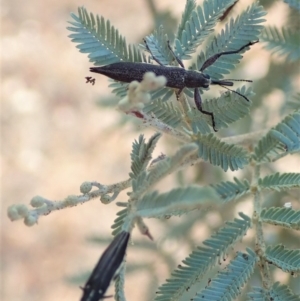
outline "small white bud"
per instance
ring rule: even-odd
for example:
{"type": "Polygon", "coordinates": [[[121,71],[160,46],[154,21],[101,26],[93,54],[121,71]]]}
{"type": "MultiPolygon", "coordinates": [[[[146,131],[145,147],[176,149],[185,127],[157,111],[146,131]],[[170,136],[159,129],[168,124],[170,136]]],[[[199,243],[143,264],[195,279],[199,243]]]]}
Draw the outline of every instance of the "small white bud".
{"type": "Polygon", "coordinates": [[[139,86],[141,84],[137,81],[132,81],[128,86],[128,94],[132,94],[139,86]]]}
{"type": "Polygon", "coordinates": [[[287,208],[292,208],[292,203],[290,202],[288,202],[284,204],[284,207],[287,208]]]}
{"type": "Polygon", "coordinates": [[[91,182],[83,182],[80,187],[80,189],[81,193],[85,194],[89,193],[92,189],[92,185],[91,182]]]}
{"type": "Polygon", "coordinates": [[[154,72],[147,72],[143,75],[143,79],[146,81],[153,81],[156,77],[154,72]]]}
{"type": "Polygon", "coordinates": [[[136,94],[135,98],[134,99],[135,103],[138,104],[140,103],[141,104],[149,102],[151,99],[151,95],[149,93],[139,90],[136,94]]]}
{"type": "Polygon", "coordinates": [[[163,76],[158,76],[157,78],[153,72],[148,72],[144,74],[143,80],[141,83],[142,89],[148,91],[156,90],[158,88],[163,87],[166,83],[166,78],[163,76]]]}
{"type": "Polygon", "coordinates": [[[167,82],[167,80],[165,76],[157,76],[156,80],[157,80],[158,85],[161,87],[165,86],[167,82]]]}

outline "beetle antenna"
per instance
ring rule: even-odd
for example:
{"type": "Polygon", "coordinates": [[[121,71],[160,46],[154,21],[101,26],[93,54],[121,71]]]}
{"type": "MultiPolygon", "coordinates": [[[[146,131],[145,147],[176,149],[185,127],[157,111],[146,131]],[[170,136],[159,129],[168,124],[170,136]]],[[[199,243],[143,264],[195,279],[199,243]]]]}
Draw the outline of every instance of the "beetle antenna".
{"type": "Polygon", "coordinates": [[[148,44],[146,39],[143,39],[143,40],[145,44],[146,49],[151,55],[153,60],[159,64],[160,66],[164,66],[163,65],[156,56],[154,56],[148,44]]]}
{"type": "Polygon", "coordinates": [[[244,49],[259,42],[259,40],[252,42],[251,41],[237,50],[221,52],[214,55],[208,58],[203,64],[199,71],[203,72],[206,68],[212,65],[219,57],[224,55],[235,54],[240,52],[244,49]]]}
{"type": "Polygon", "coordinates": [[[226,80],[233,81],[237,81],[250,82],[254,82],[252,80],[238,79],[227,79],[226,80]]]}
{"type": "Polygon", "coordinates": [[[235,93],[240,96],[244,98],[246,101],[250,102],[250,100],[244,95],[234,90],[232,90],[225,86],[221,85],[219,85],[226,89],[234,93],[235,93]]]}

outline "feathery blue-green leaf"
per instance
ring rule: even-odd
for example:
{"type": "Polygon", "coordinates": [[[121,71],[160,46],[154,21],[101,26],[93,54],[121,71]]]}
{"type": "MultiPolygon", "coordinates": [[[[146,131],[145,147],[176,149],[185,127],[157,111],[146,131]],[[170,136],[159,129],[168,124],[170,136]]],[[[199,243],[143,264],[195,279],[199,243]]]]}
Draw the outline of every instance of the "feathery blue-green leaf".
{"type": "Polygon", "coordinates": [[[237,170],[242,168],[249,163],[249,158],[248,154],[244,148],[232,144],[228,144],[216,138],[213,134],[205,135],[198,134],[195,143],[197,143],[199,149],[198,153],[199,157],[209,162],[214,165],[219,166],[225,171],[229,170],[237,170]]]}
{"type": "Polygon", "coordinates": [[[113,230],[112,234],[115,236],[119,234],[122,230],[122,227],[126,218],[128,214],[128,208],[127,208],[120,210],[117,214],[118,217],[114,220],[114,224],[111,227],[113,230]]]}
{"type": "Polygon", "coordinates": [[[254,151],[253,157],[256,161],[261,163],[273,161],[284,155],[294,152],[299,151],[300,147],[300,112],[299,110],[285,117],[283,121],[273,128],[259,141],[257,146],[254,151]]]}
{"type": "Polygon", "coordinates": [[[138,141],[135,140],[132,146],[131,159],[131,168],[132,172],[129,174],[130,178],[136,178],[140,173],[141,172],[145,170],[149,163],[152,158],[152,153],[161,135],[160,133],[156,133],[150,138],[148,143],[146,143],[143,135],[140,135],[138,141]]]}
{"type": "MultiPolygon", "coordinates": [[[[213,112],[216,126],[217,129],[226,128],[230,124],[244,117],[249,114],[251,102],[249,102],[243,97],[238,94],[241,94],[248,98],[254,95],[251,88],[247,89],[244,85],[243,87],[236,89],[237,93],[232,92],[228,92],[223,93],[220,97],[211,99],[203,99],[202,106],[204,110],[209,112],[213,112]]],[[[211,117],[204,114],[197,110],[189,110],[187,114],[191,123],[192,129],[194,133],[207,134],[211,132],[210,128],[208,127],[207,123],[212,127],[212,121],[211,117]]]]}
{"type": "Polygon", "coordinates": [[[152,184],[150,185],[156,184],[159,179],[161,179],[179,168],[183,163],[187,157],[188,157],[197,151],[197,145],[194,143],[188,143],[190,144],[185,144],[180,147],[176,152],[175,154],[156,163],[153,168],[151,168],[148,174],[147,179],[147,181],[152,184]]]}
{"type": "Polygon", "coordinates": [[[259,287],[252,287],[252,291],[248,292],[247,295],[247,301],[269,301],[269,298],[267,292],[263,289],[259,287]]]}
{"type": "Polygon", "coordinates": [[[255,252],[248,248],[247,249],[247,253],[238,252],[237,256],[230,263],[225,270],[221,271],[216,277],[212,279],[209,285],[203,290],[197,293],[196,297],[192,300],[197,301],[201,301],[205,300],[214,301],[228,301],[235,300],[240,293],[243,287],[249,279],[253,273],[254,269],[257,259],[255,252]]]}
{"type": "Polygon", "coordinates": [[[284,0],[285,4],[286,3],[292,8],[297,9],[300,13],[300,1],[298,0],[284,0]]]}
{"type": "Polygon", "coordinates": [[[274,190],[279,191],[285,190],[293,188],[300,188],[300,173],[285,173],[281,174],[279,173],[275,173],[275,174],[267,176],[263,178],[258,179],[258,184],[261,189],[270,189],[274,190]]]}
{"type": "Polygon", "coordinates": [[[272,298],[272,301],[300,301],[300,296],[298,295],[293,294],[289,287],[286,285],[281,284],[278,282],[276,282],[272,287],[270,291],[269,292],[269,298],[272,298]]]}
{"type": "Polygon", "coordinates": [[[188,0],[186,6],[186,7],[179,26],[175,40],[175,52],[178,57],[182,59],[189,59],[191,58],[190,54],[194,52],[199,45],[211,34],[217,22],[225,11],[237,0],[205,0],[202,5],[195,7],[195,2],[192,0],[188,0]]]}
{"type": "Polygon", "coordinates": [[[300,111],[300,93],[296,93],[296,94],[292,96],[292,99],[289,99],[287,103],[287,108],[292,111],[300,111]]]}
{"type": "Polygon", "coordinates": [[[241,181],[235,177],[234,178],[234,182],[226,181],[219,183],[220,184],[211,185],[212,189],[213,187],[217,193],[224,202],[228,202],[236,199],[239,198],[250,191],[250,183],[246,180],[241,181]]]}
{"type": "Polygon", "coordinates": [[[125,274],[125,265],[123,264],[118,272],[117,277],[116,275],[114,286],[115,284],[115,292],[114,297],[115,301],[126,301],[125,292],[124,292],[125,274]]]}
{"type": "Polygon", "coordinates": [[[262,163],[266,162],[270,162],[274,160],[286,151],[284,147],[280,141],[274,137],[268,132],[264,137],[259,140],[257,145],[254,150],[253,158],[258,162],[262,163]]]}
{"type": "Polygon", "coordinates": [[[289,115],[280,123],[274,128],[270,130],[270,135],[284,145],[288,153],[289,152],[293,152],[300,151],[300,111],[297,111],[289,115]]]}
{"type": "MultiPolygon", "coordinates": [[[[237,93],[229,92],[223,93],[220,97],[207,100],[203,100],[203,109],[209,112],[213,112],[216,125],[216,128],[219,129],[228,127],[231,123],[235,122],[248,115],[250,111],[251,102],[247,101],[244,97],[240,96],[239,94],[243,95],[249,99],[254,94],[251,88],[247,88],[243,86],[237,89],[237,93]]],[[[209,123],[211,123],[211,118],[208,118],[209,123]]],[[[202,116],[208,117],[207,116],[202,114],[202,116]]],[[[200,112],[197,113],[200,114],[200,112]]]]}
{"type": "Polygon", "coordinates": [[[200,113],[198,110],[192,109],[187,111],[186,115],[188,119],[189,121],[190,119],[190,123],[187,128],[188,132],[190,130],[189,126],[190,126],[191,126],[193,133],[197,134],[200,133],[204,135],[212,132],[211,128],[209,126],[212,122],[210,116],[209,118],[204,114],[200,113]]]}
{"type": "Polygon", "coordinates": [[[177,188],[165,193],[160,194],[155,191],[147,194],[141,199],[137,202],[135,211],[138,216],[152,218],[154,217],[159,218],[163,217],[167,215],[180,215],[188,212],[192,210],[203,208],[207,208],[210,206],[219,204],[219,199],[215,193],[214,190],[208,187],[189,186],[182,188],[177,188]]]}
{"type": "MultiPolygon", "coordinates": [[[[161,26],[151,34],[145,37],[145,40],[147,44],[147,47],[150,49],[151,53],[155,58],[157,60],[162,64],[165,65],[171,65],[173,60],[175,63],[175,59],[172,52],[168,46],[168,42],[169,40],[168,36],[164,33],[164,30],[162,26],[161,26]]],[[[143,45],[141,45],[142,48],[147,48],[143,45]]]]}
{"type": "Polygon", "coordinates": [[[197,151],[197,145],[194,143],[190,143],[188,144],[184,144],[173,156],[169,157],[165,157],[157,162],[153,165],[145,172],[140,173],[138,177],[132,180],[132,188],[133,190],[132,197],[136,200],[142,196],[154,185],[163,178],[169,174],[174,170],[176,170],[182,165],[186,158],[197,151]]]}
{"type": "Polygon", "coordinates": [[[190,286],[203,277],[203,275],[211,269],[227,251],[234,244],[243,237],[251,226],[251,219],[243,213],[239,213],[241,219],[237,219],[237,218],[230,222],[226,222],[226,225],[208,239],[203,242],[204,246],[199,247],[190,254],[174,272],[172,272],[170,279],[167,279],[165,283],[159,287],[155,301],[165,301],[178,300],[190,286]]]}
{"type": "Polygon", "coordinates": [[[78,16],[72,13],[71,16],[75,21],[69,22],[72,26],[66,28],[73,33],[69,35],[73,42],[78,43],[77,47],[81,53],[88,53],[89,60],[97,66],[105,65],[121,61],[129,61],[142,62],[146,61],[145,57],[141,51],[136,46],[132,45],[127,46],[125,38],[119,34],[118,30],[111,25],[109,20],[105,20],[103,17],[95,16],[91,13],[89,15],[84,7],[78,8],[78,16]]]}
{"type": "Polygon", "coordinates": [[[300,272],[300,249],[288,249],[284,246],[282,245],[279,245],[275,246],[268,246],[265,252],[265,257],[269,263],[274,265],[278,267],[283,270],[283,271],[288,273],[299,274],[300,272]]]}
{"type": "Polygon", "coordinates": [[[295,61],[299,60],[300,56],[300,46],[299,48],[300,40],[300,36],[298,31],[292,31],[291,29],[285,28],[278,29],[275,27],[271,27],[269,26],[264,28],[262,32],[261,39],[266,49],[271,51],[272,54],[276,54],[280,56],[285,56],[287,61],[295,62],[295,61]]]}
{"type": "Polygon", "coordinates": [[[126,83],[115,81],[111,79],[109,79],[110,85],[109,83],[109,87],[113,90],[111,91],[120,98],[124,98],[127,94],[128,90],[128,83],[126,83]]]}
{"type": "Polygon", "coordinates": [[[291,229],[300,230],[300,210],[295,210],[291,208],[272,207],[267,209],[263,209],[260,215],[261,220],[266,223],[277,225],[287,228],[291,229]]]}
{"type": "Polygon", "coordinates": [[[181,20],[178,26],[176,37],[179,39],[180,39],[184,30],[186,22],[188,22],[190,19],[196,7],[196,1],[194,0],[187,0],[186,3],[183,14],[182,15],[181,20]]]}
{"type": "Polygon", "coordinates": [[[174,94],[174,90],[170,88],[166,87],[162,87],[164,88],[161,88],[151,92],[151,99],[154,100],[160,99],[164,102],[170,99],[174,94]]]}
{"type": "Polygon", "coordinates": [[[176,128],[182,121],[182,114],[180,111],[180,109],[170,102],[168,103],[161,100],[155,100],[149,104],[144,107],[143,112],[147,113],[148,114],[154,114],[157,119],[173,128],[176,128]]]}

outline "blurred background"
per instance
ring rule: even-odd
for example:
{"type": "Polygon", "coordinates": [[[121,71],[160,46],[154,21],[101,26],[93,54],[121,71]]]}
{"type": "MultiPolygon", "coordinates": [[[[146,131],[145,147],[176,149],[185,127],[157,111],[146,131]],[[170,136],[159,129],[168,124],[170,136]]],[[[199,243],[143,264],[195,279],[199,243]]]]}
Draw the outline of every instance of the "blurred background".
{"type": "MultiPolygon", "coordinates": [[[[108,80],[103,76],[96,76],[95,86],[85,83],[90,64],[86,55],[80,53],[68,37],[70,33],[66,28],[71,19],[70,12],[77,13],[77,7],[84,5],[88,11],[104,16],[126,37],[128,43],[141,43],[143,37],[150,33],[157,24],[163,23],[166,29],[175,31],[185,5],[185,1],[162,0],[158,1],[136,0],[67,1],[63,0],[28,1],[6,0],[1,3],[2,28],[1,87],[2,194],[1,211],[1,300],[18,301],[80,300],[81,292],[78,286],[85,284],[81,276],[91,270],[104,250],[111,240],[111,226],[119,209],[115,204],[105,206],[97,199],[80,206],[56,212],[39,219],[38,226],[26,227],[22,221],[12,222],[6,216],[7,207],[16,203],[28,204],[33,196],[40,195],[53,200],[60,200],[71,194],[80,194],[79,187],[83,181],[97,181],[104,184],[111,184],[127,179],[130,168],[130,154],[132,142],[143,132],[148,139],[154,131],[142,128],[132,121],[128,122],[112,107],[99,107],[99,100],[117,100],[108,88],[108,80]],[[87,242],[87,237],[96,236],[100,244],[87,242]]],[[[133,245],[128,253],[129,264],[126,292],[128,300],[151,300],[157,287],[169,274],[171,269],[187,256],[193,247],[209,236],[210,231],[222,226],[223,219],[232,219],[236,212],[251,210],[251,201],[246,200],[235,207],[228,206],[221,217],[219,212],[211,212],[202,216],[192,212],[188,217],[174,218],[165,222],[152,220],[146,221],[154,238],[153,243],[136,231],[133,234],[133,245]]],[[[254,80],[255,97],[251,116],[231,129],[232,134],[274,125],[279,121],[284,113],[283,105],[291,95],[286,95],[284,87],[290,87],[291,93],[300,84],[297,65],[285,62],[284,58],[272,56],[257,43],[246,53],[242,62],[230,78],[244,78],[254,80]]],[[[178,185],[192,182],[203,183],[204,174],[208,184],[221,180],[225,173],[204,163],[168,177],[157,189],[168,190],[178,185]]],[[[280,27],[290,21],[290,8],[279,1],[261,1],[268,13],[267,24],[280,27]]],[[[300,157],[290,156],[277,162],[275,171],[300,172],[300,157]]],[[[177,145],[169,138],[162,137],[154,154],[173,154],[177,145]]],[[[253,2],[242,0],[236,5],[230,14],[229,18],[237,15],[253,2]]],[[[119,196],[118,201],[126,201],[126,192],[119,196]]],[[[228,179],[240,174],[227,172],[228,179]]],[[[279,280],[288,281],[283,274],[278,274],[279,280]]]]}

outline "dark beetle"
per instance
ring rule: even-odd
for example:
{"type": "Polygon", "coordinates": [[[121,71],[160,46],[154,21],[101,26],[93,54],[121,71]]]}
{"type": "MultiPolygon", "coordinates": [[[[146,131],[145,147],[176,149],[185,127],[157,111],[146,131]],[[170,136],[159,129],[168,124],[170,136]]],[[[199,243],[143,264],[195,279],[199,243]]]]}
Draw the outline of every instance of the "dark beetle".
{"type": "Polygon", "coordinates": [[[83,288],[83,295],[80,301],[98,301],[106,297],[104,295],[109,286],[111,281],[114,277],[122,262],[125,255],[126,250],[128,242],[130,235],[128,232],[121,232],[115,237],[111,243],[104,252],[100,258],[96,266],[92,272],[91,275],[83,288]]]}
{"type": "Polygon", "coordinates": [[[156,65],[144,63],[122,62],[118,62],[100,67],[94,67],[90,68],[91,72],[99,73],[118,81],[129,83],[135,80],[140,82],[143,78],[143,75],[147,72],[153,72],[157,76],[162,75],[166,77],[167,81],[166,85],[167,87],[179,89],[181,92],[185,87],[190,88],[208,88],[210,84],[215,85],[213,84],[228,86],[233,86],[233,83],[229,81],[225,81],[211,80],[209,76],[198,71],[188,70],[181,68],[182,67],[156,65]]]}
{"type": "MultiPolygon", "coordinates": [[[[129,83],[135,80],[140,82],[143,78],[143,75],[147,72],[152,72],[157,76],[164,75],[167,80],[166,86],[172,88],[178,89],[177,95],[179,95],[184,88],[194,88],[194,99],[198,110],[207,115],[211,116],[213,128],[216,132],[214,116],[212,112],[205,111],[202,107],[202,101],[198,88],[207,88],[211,85],[229,86],[233,86],[233,82],[230,80],[212,80],[208,74],[203,73],[204,70],[215,62],[220,56],[238,53],[244,49],[258,42],[259,41],[250,42],[243,46],[238,50],[222,52],[212,56],[205,61],[199,71],[185,69],[181,60],[175,55],[170,46],[169,47],[170,51],[172,52],[174,57],[181,67],[167,66],[163,65],[160,61],[154,57],[145,40],[146,48],[151,54],[153,58],[159,65],[148,64],[146,63],[119,62],[100,67],[94,67],[90,68],[91,72],[99,73],[118,81],[129,83]]],[[[232,91],[243,97],[248,101],[249,101],[245,96],[235,91],[232,91]]]]}

